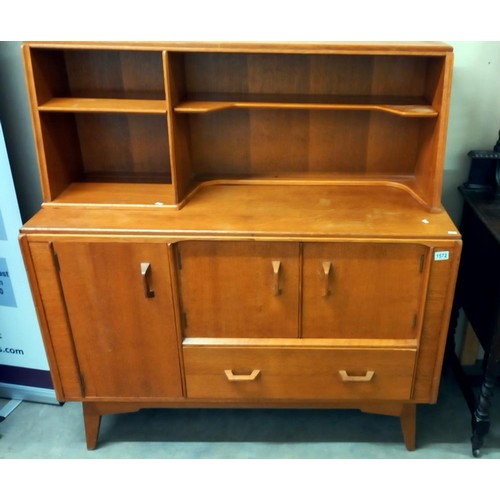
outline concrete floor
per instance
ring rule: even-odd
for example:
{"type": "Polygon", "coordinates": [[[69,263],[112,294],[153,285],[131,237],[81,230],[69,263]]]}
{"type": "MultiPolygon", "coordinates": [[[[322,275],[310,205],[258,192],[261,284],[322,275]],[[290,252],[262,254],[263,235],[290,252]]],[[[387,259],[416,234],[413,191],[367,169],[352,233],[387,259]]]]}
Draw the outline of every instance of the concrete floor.
{"type": "MultiPolygon", "coordinates": [[[[0,458],[15,459],[20,458],[63,459],[84,458],[103,459],[128,458],[211,459],[215,458],[234,459],[274,458],[281,459],[370,459],[374,458],[409,459],[435,458],[454,459],[472,459],[470,443],[470,416],[460,390],[451,376],[444,376],[437,405],[420,405],[417,410],[417,451],[409,452],[405,449],[398,418],[366,414],[353,410],[204,410],[184,409],[146,410],[131,414],[103,416],[97,450],[91,451],[86,449],[81,407],[80,403],[67,403],[61,406],[24,402],[0,424],[0,458]]],[[[500,396],[496,398],[492,410],[493,424],[483,449],[481,459],[500,459],[500,396]]],[[[1,408],[7,400],[0,400],[1,408]]]]}

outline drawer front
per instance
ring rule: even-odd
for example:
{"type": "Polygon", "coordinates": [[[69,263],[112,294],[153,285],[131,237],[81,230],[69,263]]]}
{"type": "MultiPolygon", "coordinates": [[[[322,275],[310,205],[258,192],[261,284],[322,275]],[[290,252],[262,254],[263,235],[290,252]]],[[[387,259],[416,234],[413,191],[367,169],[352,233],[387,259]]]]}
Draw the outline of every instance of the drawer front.
{"type": "Polygon", "coordinates": [[[406,400],[411,397],[412,384],[416,353],[416,349],[368,349],[314,348],[288,348],[213,346],[184,346],[184,358],[188,398],[257,399],[276,399],[345,400],[378,399],[406,400]]]}

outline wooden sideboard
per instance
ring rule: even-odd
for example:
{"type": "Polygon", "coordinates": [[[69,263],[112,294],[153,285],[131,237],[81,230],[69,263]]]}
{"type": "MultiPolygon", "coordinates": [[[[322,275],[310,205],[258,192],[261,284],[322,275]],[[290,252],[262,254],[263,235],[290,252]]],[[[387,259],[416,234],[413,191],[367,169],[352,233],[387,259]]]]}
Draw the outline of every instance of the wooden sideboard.
{"type": "Polygon", "coordinates": [[[82,401],[88,449],[96,447],[101,415],[157,407],[288,407],[351,408],[400,417],[407,449],[415,448],[415,404],[436,402],[450,312],[461,249],[461,236],[440,203],[453,57],[452,47],[443,44],[183,43],[28,43],[23,47],[44,199],[42,209],[22,228],[21,243],[59,401],[82,401]]]}

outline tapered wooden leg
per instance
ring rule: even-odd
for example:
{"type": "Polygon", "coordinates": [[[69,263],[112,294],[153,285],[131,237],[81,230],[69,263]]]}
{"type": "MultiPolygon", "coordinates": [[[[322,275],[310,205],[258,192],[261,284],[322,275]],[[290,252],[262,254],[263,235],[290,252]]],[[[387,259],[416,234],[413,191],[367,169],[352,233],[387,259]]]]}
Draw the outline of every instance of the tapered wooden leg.
{"type": "Polygon", "coordinates": [[[101,414],[99,414],[95,406],[91,403],[82,403],[83,407],[84,422],[85,428],[87,447],[88,450],[92,450],[96,449],[101,420],[101,414]]]}
{"type": "Polygon", "coordinates": [[[405,444],[408,451],[414,451],[416,447],[416,404],[404,404],[400,417],[400,420],[404,438],[405,444]]]}
{"type": "Polygon", "coordinates": [[[385,403],[380,403],[364,404],[360,409],[365,412],[395,416],[399,416],[403,433],[405,444],[408,451],[414,451],[416,446],[416,404],[408,404],[396,402],[387,402],[385,403]]]}

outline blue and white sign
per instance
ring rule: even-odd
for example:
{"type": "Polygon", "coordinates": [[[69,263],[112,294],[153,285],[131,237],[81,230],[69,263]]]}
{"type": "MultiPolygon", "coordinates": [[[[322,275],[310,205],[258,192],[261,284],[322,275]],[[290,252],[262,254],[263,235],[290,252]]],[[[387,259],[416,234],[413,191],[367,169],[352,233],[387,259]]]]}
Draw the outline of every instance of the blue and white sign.
{"type": "Polygon", "coordinates": [[[30,290],[18,239],[19,233],[22,223],[2,130],[0,123],[0,396],[46,402],[56,402],[55,393],[52,387],[49,370],[33,300],[30,290]]]}
{"type": "Polygon", "coordinates": [[[7,262],[4,257],[0,257],[0,306],[16,307],[16,303],[15,299],[12,285],[7,266],[7,262]]]}
{"type": "Polygon", "coordinates": [[[7,240],[7,237],[3,220],[1,213],[0,211],[0,240],[7,240]]]}

